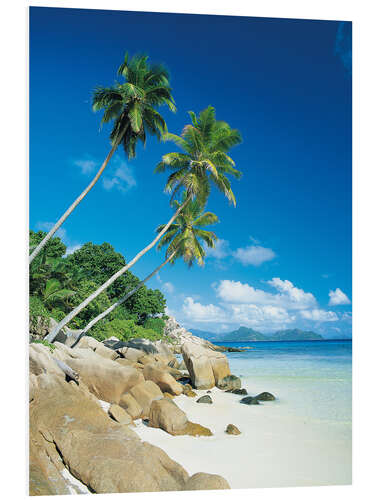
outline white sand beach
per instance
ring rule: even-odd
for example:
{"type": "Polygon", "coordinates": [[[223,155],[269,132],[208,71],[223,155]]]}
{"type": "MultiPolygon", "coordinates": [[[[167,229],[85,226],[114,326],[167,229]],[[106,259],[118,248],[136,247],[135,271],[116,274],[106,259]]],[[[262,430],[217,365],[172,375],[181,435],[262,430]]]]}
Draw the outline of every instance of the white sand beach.
{"type": "MultiPolygon", "coordinates": [[[[351,451],[350,442],[351,426],[347,423],[337,423],[308,420],[292,414],[288,405],[279,400],[250,406],[238,403],[242,396],[227,393],[214,388],[210,391],[214,404],[197,404],[196,399],[180,395],[173,400],[187,414],[189,419],[210,428],[214,435],[209,437],[172,436],[160,429],[149,428],[140,420],[136,421],[135,430],[142,439],[163,449],[170,457],[178,462],[191,474],[201,471],[218,474],[226,478],[232,488],[332,485],[351,484],[351,451]],[[229,423],[236,425],[242,433],[237,436],[225,434],[226,427],[229,423]]],[[[199,397],[207,391],[196,391],[199,397]]]]}

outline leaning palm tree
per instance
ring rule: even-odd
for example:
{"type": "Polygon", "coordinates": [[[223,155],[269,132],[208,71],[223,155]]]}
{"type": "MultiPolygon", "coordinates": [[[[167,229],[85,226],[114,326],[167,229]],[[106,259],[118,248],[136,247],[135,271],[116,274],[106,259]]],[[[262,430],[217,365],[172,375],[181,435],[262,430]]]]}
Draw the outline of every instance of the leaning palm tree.
{"type": "MultiPolygon", "coordinates": [[[[219,222],[217,216],[211,212],[202,213],[203,209],[197,200],[190,200],[176,219],[174,224],[170,225],[167,231],[159,242],[158,249],[168,245],[164,261],[150,274],[133,289],[88,323],[86,327],[81,332],[74,345],[78,343],[81,337],[85,335],[95,324],[106,316],[136,293],[139,289],[168,263],[173,264],[181,256],[190,268],[196,260],[199,266],[204,266],[205,251],[199,240],[203,241],[207,247],[214,248],[217,237],[214,232],[201,229],[205,226],[215,224],[219,222]]],[[[182,203],[174,200],[173,204],[175,209],[179,209],[186,200],[188,195],[185,191],[182,197],[182,203]]],[[[162,232],[166,225],[162,225],[157,228],[158,233],[162,232]]]]}
{"type": "Polygon", "coordinates": [[[241,176],[240,172],[234,168],[234,161],[229,157],[228,152],[230,148],[242,141],[239,131],[232,128],[225,122],[216,120],[214,107],[209,107],[200,113],[198,119],[193,112],[189,113],[192,120],[192,125],[188,125],[184,128],[181,137],[167,133],[164,138],[174,141],[184,149],[185,153],[170,153],[164,156],[156,168],[159,173],[169,167],[175,170],[169,177],[165,188],[167,192],[172,192],[171,203],[183,187],[187,193],[185,201],[179,206],[172,217],[150,244],[142,250],[126,265],[118,271],[63,319],[50,333],[47,338],[48,342],[53,342],[60,330],[72,320],[83,309],[118,278],[134,265],[142,256],[155,246],[185,207],[192,199],[196,198],[201,206],[205,206],[210,190],[210,183],[216,185],[235,206],[236,201],[227,175],[230,174],[237,178],[241,176]]]}
{"type": "Polygon", "coordinates": [[[227,175],[233,175],[237,180],[242,176],[241,172],[234,168],[235,163],[228,153],[231,148],[241,142],[241,136],[239,131],[230,127],[227,122],[216,120],[215,108],[210,106],[200,112],[198,118],[193,111],[188,112],[193,123],[184,127],[181,136],[169,133],[164,134],[164,140],[172,141],[181,148],[183,152],[174,152],[164,155],[161,162],[156,167],[155,172],[163,172],[167,169],[173,170],[168,179],[166,186],[166,191],[172,193],[171,202],[182,188],[191,196],[196,196],[201,204],[205,206],[210,190],[211,183],[226,195],[230,203],[237,204],[227,175]]]}
{"type": "Polygon", "coordinates": [[[135,56],[129,60],[127,52],[124,61],[118,69],[118,75],[125,78],[125,83],[117,83],[111,87],[97,87],[94,92],[92,106],[94,111],[104,110],[101,123],[115,122],[110,137],[112,147],[97,173],[90,183],[56,223],[45,237],[33,251],[29,258],[30,264],[46,244],[76,207],[85,197],[97,182],[119,145],[122,144],[127,158],[134,158],[136,153],[136,145],[139,140],[145,145],[146,139],[146,132],[155,136],[160,140],[167,130],[165,120],[155,108],[166,104],[172,112],[176,110],[169,81],[169,74],[163,65],[149,65],[147,56],[135,56]]]}

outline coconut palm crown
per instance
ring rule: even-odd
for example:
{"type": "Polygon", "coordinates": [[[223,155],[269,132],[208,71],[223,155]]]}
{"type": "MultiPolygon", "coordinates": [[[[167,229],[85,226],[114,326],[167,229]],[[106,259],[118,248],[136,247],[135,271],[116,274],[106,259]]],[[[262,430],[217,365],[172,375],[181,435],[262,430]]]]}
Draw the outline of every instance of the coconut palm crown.
{"type": "Polygon", "coordinates": [[[134,158],[136,153],[136,144],[139,139],[144,145],[146,141],[146,132],[155,136],[160,140],[167,130],[166,122],[159,112],[155,108],[166,104],[173,113],[176,109],[169,81],[169,74],[166,68],[160,64],[149,64],[147,55],[136,55],[130,59],[127,52],[123,61],[118,70],[118,76],[125,77],[125,83],[117,83],[111,87],[97,87],[93,93],[92,107],[94,111],[104,110],[102,123],[114,121],[114,125],[110,137],[112,144],[121,143],[128,158],[134,158]]]}
{"type": "Polygon", "coordinates": [[[215,108],[210,106],[200,112],[198,118],[193,111],[189,112],[192,123],[185,126],[180,136],[169,133],[164,134],[164,140],[171,140],[184,151],[165,154],[155,170],[157,172],[164,172],[167,168],[173,170],[167,181],[165,190],[172,193],[171,202],[173,201],[180,190],[184,189],[192,196],[197,196],[201,205],[205,205],[210,192],[210,184],[214,184],[228,199],[232,203],[236,206],[236,200],[227,176],[232,174],[237,180],[242,176],[241,172],[235,168],[235,163],[228,153],[231,148],[242,141],[240,133],[237,129],[233,129],[224,121],[216,120],[215,108]]]}
{"type": "MultiPolygon", "coordinates": [[[[204,248],[200,240],[209,248],[214,248],[217,237],[214,232],[203,229],[206,226],[215,224],[219,222],[218,218],[213,212],[207,212],[203,213],[204,208],[197,199],[190,200],[173,224],[169,227],[167,231],[160,241],[157,248],[160,249],[164,246],[168,245],[166,253],[166,258],[172,255],[171,263],[173,263],[179,258],[183,258],[190,268],[196,260],[198,265],[203,266],[206,253],[204,248]]],[[[174,200],[173,204],[176,210],[187,200],[188,194],[185,190],[182,196],[181,202],[174,200]]],[[[156,231],[160,233],[166,225],[160,225],[156,231]]]]}

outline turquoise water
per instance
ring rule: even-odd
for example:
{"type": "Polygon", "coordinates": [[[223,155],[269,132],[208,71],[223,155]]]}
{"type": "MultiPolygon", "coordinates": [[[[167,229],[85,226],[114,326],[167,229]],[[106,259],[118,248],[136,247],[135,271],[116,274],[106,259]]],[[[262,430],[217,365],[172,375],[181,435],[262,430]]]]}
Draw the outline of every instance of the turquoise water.
{"type": "Polygon", "coordinates": [[[292,413],[302,418],[319,422],[350,424],[352,411],[352,342],[345,340],[334,341],[260,342],[223,342],[219,345],[238,347],[253,347],[244,352],[236,353],[227,353],[232,373],[241,377],[243,386],[247,389],[250,395],[267,390],[279,398],[277,403],[284,414],[292,413]]]}

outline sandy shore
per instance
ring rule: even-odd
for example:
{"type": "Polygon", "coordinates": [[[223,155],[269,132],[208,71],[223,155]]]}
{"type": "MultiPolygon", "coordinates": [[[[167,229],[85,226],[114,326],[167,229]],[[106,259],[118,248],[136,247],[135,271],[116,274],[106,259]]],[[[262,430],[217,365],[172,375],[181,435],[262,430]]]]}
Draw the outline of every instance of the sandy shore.
{"type": "MultiPolygon", "coordinates": [[[[210,428],[214,435],[209,437],[172,436],[159,429],[149,428],[139,419],[134,429],[143,440],[160,447],[173,459],[179,463],[191,474],[202,471],[221,475],[226,478],[232,488],[330,485],[351,484],[351,457],[350,440],[351,426],[347,424],[334,424],[329,422],[307,421],[300,417],[291,416],[290,409],[286,412],[282,403],[278,401],[249,406],[238,403],[242,397],[213,388],[211,394],[214,404],[197,404],[196,399],[181,395],[173,400],[187,414],[189,419],[210,428]],[[242,434],[238,436],[229,435],[224,432],[229,423],[236,425],[242,434]]],[[[199,397],[207,391],[196,391],[199,397]]]]}

